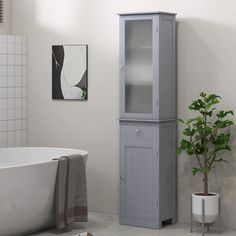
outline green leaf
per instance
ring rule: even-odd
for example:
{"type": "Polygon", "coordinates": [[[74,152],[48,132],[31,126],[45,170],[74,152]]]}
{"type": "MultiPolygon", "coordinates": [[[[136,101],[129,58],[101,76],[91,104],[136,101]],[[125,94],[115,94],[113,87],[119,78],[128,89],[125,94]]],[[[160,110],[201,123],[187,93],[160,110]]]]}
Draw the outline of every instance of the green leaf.
{"type": "Polygon", "coordinates": [[[231,150],[231,149],[229,145],[225,144],[226,145],[219,145],[215,146],[215,147],[212,152],[212,154],[215,154],[222,150],[232,151],[231,150]]]}
{"type": "Polygon", "coordinates": [[[199,172],[201,172],[201,169],[194,167],[192,169],[192,175],[194,176],[199,172]]]}
{"type": "Polygon", "coordinates": [[[177,154],[179,154],[184,151],[186,151],[188,155],[189,155],[191,156],[194,152],[193,145],[188,140],[182,139],[180,143],[180,145],[177,149],[177,154]]]}
{"type": "Polygon", "coordinates": [[[186,128],[185,128],[183,132],[184,135],[187,136],[193,136],[194,132],[194,129],[186,128]]]}
{"type": "Polygon", "coordinates": [[[200,155],[204,153],[204,144],[203,144],[199,142],[195,144],[195,149],[198,155],[199,154],[200,155]]]}
{"type": "Polygon", "coordinates": [[[192,124],[190,123],[197,122],[194,124],[200,123],[198,122],[202,123],[203,121],[203,117],[199,116],[191,119],[189,119],[187,121],[187,125],[192,124]]]}
{"type": "Polygon", "coordinates": [[[185,123],[184,120],[183,120],[179,118],[178,120],[177,118],[177,121],[184,124],[185,123]]]}
{"type": "Polygon", "coordinates": [[[206,93],[202,92],[201,91],[200,96],[204,98],[205,96],[206,98],[206,93]]]}
{"type": "Polygon", "coordinates": [[[190,110],[200,111],[198,110],[205,108],[205,103],[200,99],[193,101],[191,105],[189,107],[190,110]]]}
{"type": "Polygon", "coordinates": [[[192,156],[194,154],[194,150],[192,149],[187,149],[186,151],[189,156],[192,156]]]}
{"type": "Polygon", "coordinates": [[[215,125],[216,127],[221,129],[225,128],[234,124],[231,120],[217,120],[215,123],[215,125]]]}
{"type": "Polygon", "coordinates": [[[180,155],[182,153],[182,149],[179,147],[177,147],[176,152],[177,155],[180,155]]]}
{"type": "Polygon", "coordinates": [[[207,167],[205,168],[201,168],[201,172],[204,174],[205,174],[209,173],[212,168],[211,167],[207,167]]]}
{"type": "Polygon", "coordinates": [[[221,99],[221,97],[215,94],[210,94],[210,95],[204,98],[204,100],[207,104],[206,108],[208,109],[214,105],[219,104],[221,99]]]}
{"type": "Polygon", "coordinates": [[[225,160],[222,158],[218,158],[220,159],[215,159],[214,162],[224,162],[228,163],[229,162],[225,160]]]}
{"type": "Polygon", "coordinates": [[[223,118],[227,116],[229,114],[234,115],[233,111],[232,110],[226,111],[220,110],[222,111],[220,111],[215,115],[219,118],[223,118]]]}
{"type": "Polygon", "coordinates": [[[230,133],[222,133],[218,135],[211,139],[213,140],[211,140],[212,144],[213,144],[217,146],[218,145],[228,144],[228,143],[230,139],[230,133]]]}
{"type": "Polygon", "coordinates": [[[213,112],[212,111],[208,111],[202,110],[200,112],[203,116],[207,116],[212,117],[213,112]]]}

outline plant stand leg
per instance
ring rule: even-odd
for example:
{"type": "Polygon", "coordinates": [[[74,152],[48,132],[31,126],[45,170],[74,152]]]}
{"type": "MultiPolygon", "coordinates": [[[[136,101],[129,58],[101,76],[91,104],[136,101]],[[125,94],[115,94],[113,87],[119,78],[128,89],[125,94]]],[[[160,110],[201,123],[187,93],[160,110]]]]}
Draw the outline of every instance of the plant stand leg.
{"type": "Polygon", "coordinates": [[[210,225],[208,224],[207,224],[207,231],[208,233],[210,229],[210,225]]]}
{"type": "Polygon", "coordinates": [[[221,234],[221,199],[219,196],[219,208],[218,221],[218,233],[221,234]]]}
{"type": "Polygon", "coordinates": [[[205,202],[203,198],[202,201],[202,236],[205,236],[205,202]]]}
{"type": "Polygon", "coordinates": [[[191,213],[190,211],[191,221],[191,227],[190,231],[192,234],[193,230],[193,225],[194,227],[193,223],[194,225],[193,219],[192,206],[192,195],[191,198],[191,205],[190,209],[191,213]]]}

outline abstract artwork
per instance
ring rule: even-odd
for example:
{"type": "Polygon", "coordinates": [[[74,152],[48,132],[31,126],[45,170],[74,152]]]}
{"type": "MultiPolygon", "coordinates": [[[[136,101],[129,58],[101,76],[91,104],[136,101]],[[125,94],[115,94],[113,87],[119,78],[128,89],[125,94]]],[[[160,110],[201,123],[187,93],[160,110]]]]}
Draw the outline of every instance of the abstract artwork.
{"type": "Polygon", "coordinates": [[[52,47],[52,99],[77,100],[88,100],[88,82],[87,59],[87,45],[56,45],[52,47]]]}

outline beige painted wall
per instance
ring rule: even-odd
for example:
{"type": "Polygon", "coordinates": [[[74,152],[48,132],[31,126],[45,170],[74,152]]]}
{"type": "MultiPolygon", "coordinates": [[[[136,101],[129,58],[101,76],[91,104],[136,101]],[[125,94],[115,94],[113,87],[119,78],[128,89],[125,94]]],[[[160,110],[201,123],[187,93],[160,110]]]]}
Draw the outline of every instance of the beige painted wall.
{"type": "Polygon", "coordinates": [[[4,22],[2,23],[0,23],[0,34],[7,35],[11,34],[11,1],[13,0],[4,0],[4,22]]]}
{"type": "MultiPolygon", "coordinates": [[[[232,0],[225,1],[219,0],[127,0],[49,0],[13,0],[13,21],[12,25],[14,34],[27,34],[29,38],[29,135],[30,145],[35,146],[73,147],[88,150],[90,154],[88,166],[89,206],[91,210],[118,213],[118,71],[118,52],[119,40],[118,17],[116,13],[121,12],[144,11],[153,11],[157,10],[177,12],[178,30],[178,113],[183,119],[190,115],[186,110],[187,104],[203,90],[219,93],[224,99],[224,107],[236,109],[236,56],[235,52],[236,32],[236,18],[235,14],[236,2],[232,0]],[[51,44],[73,44],[86,42],[89,46],[89,102],[54,101],[51,98],[51,44]]],[[[236,228],[236,207],[235,203],[236,193],[236,161],[231,157],[231,165],[218,168],[214,174],[210,189],[223,193],[223,212],[225,225],[236,228]]],[[[189,219],[189,199],[192,191],[199,191],[201,187],[196,178],[191,177],[190,163],[183,156],[178,163],[178,220],[186,223],[189,219]]],[[[236,153],[234,148],[233,152],[234,158],[236,153]]]]}

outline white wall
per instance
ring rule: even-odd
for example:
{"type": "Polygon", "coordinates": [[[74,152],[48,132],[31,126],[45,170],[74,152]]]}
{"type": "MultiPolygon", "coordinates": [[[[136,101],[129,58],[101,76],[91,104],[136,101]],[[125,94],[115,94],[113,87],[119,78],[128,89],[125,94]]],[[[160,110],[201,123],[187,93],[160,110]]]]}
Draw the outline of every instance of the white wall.
{"type": "MultiPolygon", "coordinates": [[[[185,118],[189,115],[186,108],[192,99],[196,97],[201,90],[207,90],[220,94],[224,99],[224,106],[236,110],[236,56],[235,52],[236,32],[236,18],[235,14],[236,2],[232,0],[225,2],[221,0],[128,0],[101,0],[97,1],[91,0],[13,0],[13,33],[18,34],[28,35],[29,39],[29,143],[33,146],[49,146],[72,147],[88,150],[90,154],[88,165],[89,207],[93,210],[116,213],[118,209],[118,72],[119,65],[118,59],[119,33],[117,12],[150,11],[158,10],[178,13],[178,113],[180,117],[185,118]],[[56,44],[73,44],[86,42],[89,46],[89,95],[88,102],[55,101],[51,100],[51,45],[56,44]]],[[[225,224],[234,228],[236,224],[236,207],[235,203],[236,191],[236,167],[235,160],[232,160],[230,166],[219,168],[211,184],[212,189],[221,192],[223,196],[223,212],[225,224]]],[[[196,178],[192,178],[188,160],[180,157],[178,165],[178,213],[180,221],[189,221],[189,197],[191,192],[201,189],[196,178]]]]}
{"type": "Polygon", "coordinates": [[[4,7],[4,22],[2,23],[0,23],[0,34],[8,35],[11,34],[11,1],[13,0],[5,0],[3,1],[4,7]]]}

